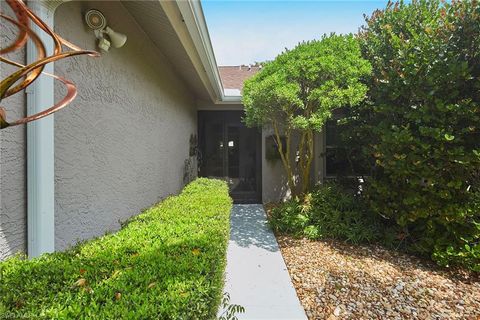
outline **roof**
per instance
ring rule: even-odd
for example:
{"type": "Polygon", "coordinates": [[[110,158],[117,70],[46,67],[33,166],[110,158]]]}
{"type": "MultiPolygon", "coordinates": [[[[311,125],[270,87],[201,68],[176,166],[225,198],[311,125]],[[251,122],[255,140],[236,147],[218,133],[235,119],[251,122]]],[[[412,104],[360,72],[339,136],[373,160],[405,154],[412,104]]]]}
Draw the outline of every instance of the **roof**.
{"type": "Polygon", "coordinates": [[[245,66],[220,66],[218,67],[222,84],[226,93],[230,91],[231,92],[237,91],[239,94],[243,88],[244,81],[256,74],[262,67],[256,66],[245,66]]]}

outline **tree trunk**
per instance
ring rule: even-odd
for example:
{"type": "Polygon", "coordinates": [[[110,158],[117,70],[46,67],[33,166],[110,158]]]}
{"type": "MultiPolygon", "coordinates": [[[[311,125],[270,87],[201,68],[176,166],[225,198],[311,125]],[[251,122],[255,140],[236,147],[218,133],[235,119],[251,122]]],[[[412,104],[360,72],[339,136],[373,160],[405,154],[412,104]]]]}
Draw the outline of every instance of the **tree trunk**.
{"type": "Polygon", "coordinates": [[[279,154],[287,176],[287,183],[293,197],[303,198],[305,194],[309,191],[310,185],[310,178],[311,168],[314,156],[314,134],[313,130],[308,130],[301,132],[300,140],[298,146],[295,150],[300,157],[297,165],[292,165],[291,161],[292,157],[291,150],[291,129],[287,128],[285,131],[285,136],[286,142],[285,149],[282,143],[279,127],[277,123],[273,121],[273,125],[275,136],[275,140],[279,154]],[[298,173],[298,182],[296,176],[298,173]]]}
{"type": "Polygon", "coordinates": [[[311,167],[314,156],[314,134],[312,130],[308,130],[306,134],[306,148],[304,156],[305,158],[302,164],[301,170],[302,174],[301,189],[301,195],[303,196],[309,191],[310,187],[310,179],[311,167]]]}
{"type": "Polygon", "coordinates": [[[292,195],[297,196],[297,187],[295,183],[295,179],[293,170],[291,164],[291,145],[290,147],[291,141],[291,132],[288,128],[285,132],[286,144],[286,150],[283,150],[283,146],[282,142],[281,137],[277,123],[274,120],[273,125],[277,147],[279,153],[287,176],[287,182],[288,186],[291,191],[292,195]]]}

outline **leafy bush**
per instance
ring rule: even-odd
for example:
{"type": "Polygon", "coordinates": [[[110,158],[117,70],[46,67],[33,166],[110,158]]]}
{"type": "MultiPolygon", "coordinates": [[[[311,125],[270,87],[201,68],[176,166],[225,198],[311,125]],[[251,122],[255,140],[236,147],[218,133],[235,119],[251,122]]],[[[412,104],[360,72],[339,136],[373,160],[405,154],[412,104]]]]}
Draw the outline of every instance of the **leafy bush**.
{"type": "Polygon", "coordinates": [[[226,183],[217,180],[197,179],[186,187],[180,195],[169,198],[132,219],[119,231],[79,245],[67,251],[44,255],[36,259],[26,260],[21,257],[15,257],[0,263],[0,315],[16,318],[85,319],[203,319],[214,318],[220,303],[229,227],[229,216],[231,204],[226,183]]]}
{"type": "Polygon", "coordinates": [[[357,108],[353,108],[349,124],[352,128],[350,136],[353,145],[364,145],[363,152],[367,159],[371,159],[372,174],[366,185],[366,197],[372,211],[395,221],[405,229],[412,250],[429,255],[442,265],[463,264],[474,270],[480,270],[480,212],[479,208],[480,174],[480,3],[473,0],[445,2],[438,0],[421,0],[405,3],[389,4],[385,11],[377,11],[367,20],[367,24],[359,35],[364,56],[373,66],[373,74],[369,84],[368,100],[357,108]]]}
{"type": "Polygon", "coordinates": [[[337,184],[333,183],[329,183],[317,188],[311,193],[306,195],[303,200],[294,199],[290,200],[279,206],[272,209],[270,217],[270,223],[275,231],[300,236],[304,236],[311,239],[322,239],[329,238],[345,240],[352,243],[370,242],[379,238],[381,234],[380,231],[381,221],[373,216],[368,214],[361,200],[350,192],[345,190],[337,184]]]}
{"type": "Polygon", "coordinates": [[[339,107],[356,105],[364,99],[368,87],[359,80],[370,74],[371,68],[368,62],[362,58],[359,43],[353,35],[322,35],[320,40],[299,43],[295,48],[283,52],[272,61],[265,64],[261,71],[245,82],[242,101],[245,106],[245,123],[249,126],[270,127],[275,132],[273,136],[286,174],[288,187],[294,196],[303,196],[310,188],[310,176],[314,155],[314,132],[320,132],[334,109],[339,107]],[[294,135],[298,135],[299,143],[294,143],[294,135]],[[295,157],[299,159],[297,163],[292,162],[295,157]]]}

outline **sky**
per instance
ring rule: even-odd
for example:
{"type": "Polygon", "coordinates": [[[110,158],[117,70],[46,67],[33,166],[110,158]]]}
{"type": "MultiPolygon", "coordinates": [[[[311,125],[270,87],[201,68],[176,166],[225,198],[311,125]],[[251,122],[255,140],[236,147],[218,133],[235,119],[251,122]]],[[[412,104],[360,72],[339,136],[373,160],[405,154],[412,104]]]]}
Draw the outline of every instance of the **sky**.
{"type": "Polygon", "coordinates": [[[273,59],[286,48],[290,49],[303,40],[319,39],[323,34],[338,33],[355,33],[364,22],[363,13],[369,15],[376,9],[384,8],[387,2],[383,0],[368,1],[352,0],[323,0],[311,1],[293,0],[289,1],[281,0],[258,1],[252,0],[201,0],[211,39],[218,65],[238,65],[264,61],[273,59]]]}

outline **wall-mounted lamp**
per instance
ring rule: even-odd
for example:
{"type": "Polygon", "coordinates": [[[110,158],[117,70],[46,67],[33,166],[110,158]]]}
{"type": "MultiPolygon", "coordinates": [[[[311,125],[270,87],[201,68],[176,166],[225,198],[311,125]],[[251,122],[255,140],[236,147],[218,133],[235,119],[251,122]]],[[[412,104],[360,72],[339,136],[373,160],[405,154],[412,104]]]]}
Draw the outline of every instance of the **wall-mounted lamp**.
{"type": "Polygon", "coordinates": [[[121,33],[116,32],[107,26],[107,21],[104,15],[100,11],[93,9],[86,11],[85,18],[86,24],[94,31],[95,35],[98,40],[98,47],[103,51],[108,52],[112,44],[116,48],[120,48],[125,44],[127,40],[127,36],[121,33]],[[107,35],[108,39],[104,36],[107,35]]]}

